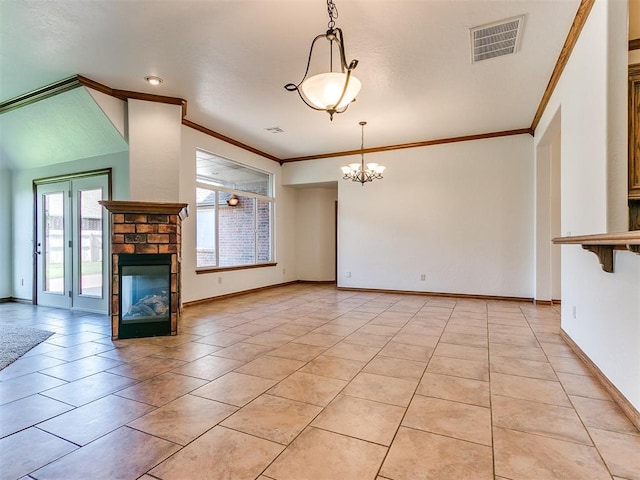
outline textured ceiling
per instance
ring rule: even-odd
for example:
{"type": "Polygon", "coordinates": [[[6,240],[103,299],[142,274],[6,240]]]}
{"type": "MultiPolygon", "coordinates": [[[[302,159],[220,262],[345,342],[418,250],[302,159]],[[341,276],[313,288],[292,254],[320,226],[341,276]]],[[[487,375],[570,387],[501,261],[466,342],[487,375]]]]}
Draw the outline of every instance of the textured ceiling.
{"type": "Polygon", "coordinates": [[[298,82],[303,74],[311,39],[327,29],[326,3],[321,0],[267,0],[66,1],[0,1],[0,102],[77,73],[114,88],[180,97],[188,100],[188,119],[266,152],[284,158],[359,148],[361,120],[367,120],[365,147],[373,147],[529,127],[579,5],[579,0],[420,0],[335,0],[340,14],[336,25],[344,30],[347,58],[360,60],[355,73],[364,85],[356,102],[330,123],[328,115],[305,107],[296,94],[285,92],[283,85],[298,82]],[[469,28],[524,14],[524,23],[519,53],[471,64],[469,28]],[[159,75],[165,82],[156,89],[143,82],[144,75],[159,75]],[[266,128],[280,126],[285,132],[272,134],[266,128]]]}

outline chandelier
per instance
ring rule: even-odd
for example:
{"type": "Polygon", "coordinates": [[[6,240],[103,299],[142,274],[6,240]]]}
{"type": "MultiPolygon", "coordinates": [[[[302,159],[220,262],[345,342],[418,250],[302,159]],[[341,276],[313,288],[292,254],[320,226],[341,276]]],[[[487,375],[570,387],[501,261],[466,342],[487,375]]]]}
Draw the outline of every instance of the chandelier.
{"type": "Polygon", "coordinates": [[[364,155],[364,127],[367,122],[362,121],[358,123],[361,125],[362,132],[361,149],[361,163],[352,163],[347,166],[341,167],[343,174],[343,179],[361,183],[363,187],[365,183],[370,182],[376,179],[381,179],[383,178],[382,174],[386,167],[375,163],[367,163],[365,166],[364,155]]]}
{"type": "Polygon", "coordinates": [[[338,10],[332,0],[327,0],[327,7],[329,18],[327,33],[316,36],[312,42],[305,73],[301,81],[297,84],[289,83],[283,87],[288,91],[297,92],[305,104],[314,110],[325,111],[329,114],[331,121],[335,113],[343,113],[354,100],[361,88],[361,83],[352,73],[359,61],[354,59],[347,65],[345,57],[344,41],[342,29],[335,27],[335,21],[338,17],[338,10]],[[315,44],[321,37],[329,41],[329,72],[317,74],[307,78],[309,72],[315,44]],[[340,71],[333,72],[334,46],[338,53],[340,60],[340,71]]]}

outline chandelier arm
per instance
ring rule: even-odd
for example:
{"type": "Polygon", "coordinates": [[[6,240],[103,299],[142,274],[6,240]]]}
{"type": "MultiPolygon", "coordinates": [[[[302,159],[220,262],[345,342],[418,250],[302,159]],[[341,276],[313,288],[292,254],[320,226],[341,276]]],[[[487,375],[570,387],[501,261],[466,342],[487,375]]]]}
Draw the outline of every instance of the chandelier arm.
{"type": "MultiPolygon", "coordinates": [[[[306,105],[314,110],[319,111],[329,111],[326,109],[320,108],[315,106],[308,101],[304,96],[301,89],[297,86],[292,84],[288,84],[284,88],[290,91],[296,91],[301,99],[306,105]],[[289,86],[293,86],[294,88],[292,89],[286,88],[289,86]]],[[[336,112],[339,113],[343,113],[341,112],[336,112]]]]}
{"type": "Polygon", "coordinates": [[[354,58],[348,66],[346,60],[346,56],[344,46],[344,35],[342,29],[338,28],[334,28],[333,31],[340,55],[342,72],[343,74],[345,70],[348,71],[355,69],[358,63],[354,58]]]}

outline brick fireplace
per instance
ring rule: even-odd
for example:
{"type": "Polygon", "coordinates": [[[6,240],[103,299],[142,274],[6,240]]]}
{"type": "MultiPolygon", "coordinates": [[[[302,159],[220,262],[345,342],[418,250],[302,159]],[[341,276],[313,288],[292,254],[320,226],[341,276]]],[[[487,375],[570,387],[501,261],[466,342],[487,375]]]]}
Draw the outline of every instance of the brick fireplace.
{"type": "Polygon", "coordinates": [[[187,204],[119,201],[100,201],[102,205],[111,213],[112,295],[111,310],[113,339],[143,337],[162,335],[176,335],[180,311],[181,221],[188,216],[187,204]]]}

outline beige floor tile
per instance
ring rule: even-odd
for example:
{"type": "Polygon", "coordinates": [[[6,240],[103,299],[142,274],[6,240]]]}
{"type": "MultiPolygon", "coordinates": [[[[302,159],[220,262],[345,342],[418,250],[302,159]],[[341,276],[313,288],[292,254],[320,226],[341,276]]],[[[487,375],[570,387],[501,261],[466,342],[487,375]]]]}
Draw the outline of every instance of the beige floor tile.
{"type": "Polygon", "coordinates": [[[281,325],[270,330],[271,332],[275,333],[279,333],[292,336],[294,337],[298,337],[306,334],[313,330],[312,326],[298,325],[289,323],[281,325]]]}
{"type": "Polygon", "coordinates": [[[145,473],[154,466],[177,451],[180,447],[175,444],[126,427],[122,427],[117,430],[100,438],[84,447],[77,450],[36,471],[32,476],[40,480],[68,479],[71,471],[75,479],[110,480],[120,478],[137,478],[145,473]],[[135,455],[130,454],[135,451],[135,455]]]}
{"type": "Polygon", "coordinates": [[[193,377],[168,372],[158,376],[124,389],[117,392],[117,395],[134,400],[159,407],[193,390],[206,384],[206,380],[200,379],[193,377]]]}
{"type": "Polygon", "coordinates": [[[546,362],[542,362],[512,358],[502,357],[492,357],[490,361],[490,371],[493,372],[549,380],[557,380],[556,374],[550,364],[546,362]]]}
{"type": "Polygon", "coordinates": [[[294,336],[281,333],[276,333],[270,331],[264,332],[249,338],[244,341],[247,343],[249,343],[267,346],[274,348],[281,346],[289,342],[295,338],[294,336]]]}
{"type": "Polygon", "coordinates": [[[144,357],[129,361],[107,371],[111,373],[132,378],[139,381],[142,381],[179,367],[186,364],[181,360],[153,357],[144,357]]]}
{"type": "Polygon", "coordinates": [[[489,332],[489,343],[498,343],[512,345],[516,345],[528,347],[538,347],[539,345],[537,340],[533,334],[529,335],[524,335],[505,333],[495,333],[489,332]]]}
{"type": "Polygon", "coordinates": [[[424,335],[405,333],[400,332],[392,338],[395,343],[420,346],[424,347],[435,348],[439,340],[440,336],[430,335],[424,335]]]}
{"type": "Polygon", "coordinates": [[[543,436],[513,431],[494,426],[494,450],[496,475],[519,480],[573,479],[588,480],[611,479],[595,448],[571,442],[567,442],[543,436]]]}
{"type": "Polygon", "coordinates": [[[492,373],[491,378],[491,392],[492,394],[556,405],[568,407],[571,407],[569,400],[559,382],[511,375],[507,375],[498,373],[492,373]]]}
{"type": "Polygon", "coordinates": [[[429,362],[427,372],[473,379],[485,381],[489,381],[489,372],[488,361],[469,360],[437,356],[433,356],[429,362]]]}
{"type": "Polygon", "coordinates": [[[192,441],[236,411],[236,407],[211,400],[191,395],[185,395],[145,415],[130,423],[130,427],[170,441],[180,445],[185,445],[192,441]]]}
{"type": "Polygon", "coordinates": [[[312,331],[312,333],[335,335],[339,336],[344,337],[352,333],[360,327],[360,325],[349,325],[328,323],[317,328],[312,331]]]}
{"type": "Polygon", "coordinates": [[[288,399],[265,394],[259,397],[222,422],[223,426],[246,433],[278,443],[287,445],[322,411],[321,407],[288,399]]]}
{"type": "Polygon", "coordinates": [[[464,345],[450,344],[441,342],[437,346],[434,352],[434,355],[448,357],[480,361],[486,361],[488,358],[488,348],[484,347],[479,347],[464,345]]]}
{"type": "Polygon", "coordinates": [[[405,408],[364,399],[344,395],[340,395],[328,406],[322,412],[311,424],[316,427],[379,444],[389,446],[405,413],[405,408]]]}
{"type": "Polygon", "coordinates": [[[349,381],[366,365],[366,362],[358,361],[324,355],[320,355],[300,369],[301,372],[317,375],[349,381]]]}
{"type": "Polygon", "coordinates": [[[14,378],[3,382],[0,391],[0,405],[8,403],[34,394],[42,392],[67,383],[60,379],[55,378],[36,372],[29,374],[14,378]]]}
{"type": "Polygon", "coordinates": [[[236,369],[235,372],[265,378],[276,380],[282,380],[292,373],[304,366],[306,362],[285,358],[265,355],[242,366],[236,369]]]}
{"type": "Polygon", "coordinates": [[[487,347],[488,343],[486,334],[484,335],[476,335],[457,333],[453,333],[445,331],[441,336],[440,341],[446,343],[460,345],[464,345],[478,347],[487,347]]]}
{"type": "Polygon", "coordinates": [[[380,471],[381,476],[395,480],[436,479],[475,480],[493,480],[492,451],[490,447],[404,427],[400,427],[387,456],[380,471]]]}
{"type": "Polygon", "coordinates": [[[323,355],[364,362],[368,362],[380,351],[380,347],[367,346],[352,344],[350,343],[340,342],[324,352],[323,355]]]}
{"type": "Polygon", "coordinates": [[[361,372],[353,379],[345,389],[343,393],[347,395],[404,407],[408,406],[417,385],[418,381],[414,380],[402,379],[361,372]]]}
{"type": "Polygon", "coordinates": [[[184,365],[173,370],[173,373],[195,377],[207,380],[212,380],[234,369],[244,365],[244,362],[226,358],[209,355],[208,356],[200,358],[184,365]]]}
{"type": "Polygon", "coordinates": [[[62,360],[44,355],[35,355],[33,356],[23,357],[17,360],[0,371],[0,382],[4,382],[8,380],[32,373],[48,368],[66,363],[62,360]]]}
{"type": "Polygon", "coordinates": [[[325,406],[343,389],[347,382],[342,380],[305,373],[295,372],[270,390],[268,392],[269,394],[319,406],[325,406]]]}
{"type": "Polygon", "coordinates": [[[541,435],[563,440],[589,445],[593,445],[584,426],[573,408],[559,406],[493,395],[492,400],[493,424],[498,427],[541,435]]]}
{"type": "Polygon", "coordinates": [[[543,350],[539,347],[529,347],[497,343],[489,343],[489,350],[491,358],[498,357],[502,357],[517,358],[525,360],[531,360],[535,361],[546,362],[547,358],[543,350]]]}
{"type": "Polygon", "coordinates": [[[307,362],[321,354],[327,349],[323,347],[292,342],[269,352],[269,356],[274,356],[288,358],[307,362]]]}
{"type": "Polygon", "coordinates": [[[67,381],[72,381],[121,365],[121,361],[111,359],[97,356],[92,356],[69,362],[48,369],[40,370],[44,374],[67,381]]]}
{"type": "Polygon", "coordinates": [[[490,407],[490,391],[488,382],[447,375],[434,374],[427,372],[423,376],[416,393],[421,395],[428,396],[464,403],[486,407],[490,407]]]}
{"type": "Polygon", "coordinates": [[[249,338],[249,335],[243,335],[236,333],[232,333],[228,331],[224,331],[222,332],[217,332],[207,336],[202,337],[196,342],[207,344],[224,348],[249,338]]]}
{"type": "Polygon", "coordinates": [[[581,375],[577,375],[559,372],[557,375],[560,381],[568,395],[573,395],[604,400],[611,400],[611,397],[596,379],[590,376],[581,375]]]}
{"type": "Polygon", "coordinates": [[[223,348],[218,346],[193,342],[190,342],[172,347],[166,348],[162,351],[153,355],[154,357],[169,358],[190,362],[203,357],[223,348]]]}
{"type": "Polygon", "coordinates": [[[399,378],[412,379],[420,379],[426,367],[427,362],[417,362],[412,360],[408,360],[382,356],[377,356],[366,365],[364,372],[399,378]]]}
{"type": "Polygon", "coordinates": [[[109,358],[125,362],[129,362],[137,359],[164,352],[167,348],[160,345],[156,345],[140,342],[141,339],[131,339],[122,341],[123,343],[126,342],[124,346],[107,351],[99,354],[100,357],[109,358]]]}
{"type": "Polygon", "coordinates": [[[548,359],[554,369],[558,373],[569,373],[574,374],[585,375],[590,376],[591,375],[588,369],[579,359],[575,358],[558,356],[552,355],[548,355],[548,359]]]}
{"type": "Polygon", "coordinates": [[[400,327],[396,327],[381,325],[376,325],[366,324],[357,330],[357,332],[385,336],[392,336],[396,334],[400,329],[400,327]]]}
{"type": "Polygon", "coordinates": [[[439,434],[486,445],[491,446],[491,410],[488,408],[435,398],[416,395],[412,400],[405,417],[402,422],[403,426],[439,434]]]}
{"type": "Polygon", "coordinates": [[[554,342],[548,343],[540,340],[540,345],[547,355],[562,356],[572,358],[576,358],[576,356],[572,349],[566,344],[552,343],[554,342]]]}
{"type": "Polygon", "coordinates": [[[402,344],[393,340],[380,350],[379,355],[384,356],[409,360],[412,360],[420,362],[427,362],[433,353],[433,348],[415,345],[402,344]]]}
{"type": "Polygon", "coordinates": [[[249,435],[219,426],[216,426],[188,445],[179,452],[153,469],[149,473],[155,477],[165,480],[180,480],[202,478],[205,471],[207,477],[212,479],[247,480],[256,478],[281,452],[284,446],[249,435]]]}
{"type": "Polygon", "coordinates": [[[18,479],[39,468],[79,448],[73,444],[36,428],[30,428],[0,439],[0,464],[1,468],[0,477],[4,479],[18,479]]]}
{"type": "Polygon", "coordinates": [[[452,333],[472,335],[484,337],[486,339],[488,336],[488,328],[485,326],[475,326],[455,324],[449,324],[444,331],[451,334],[452,333]]]}
{"type": "Polygon", "coordinates": [[[109,395],[90,403],[57,416],[38,425],[38,428],[78,445],[84,445],[155,409],[149,405],[113,395],[109,395]]]}
{"type": "Polygon", "coordinates": [[[269,325],[263,325],[257,324],[250,322],[242,324],[225,331],[231,334],[237,334],[242,335],[253,336],[262,333],[271,329],[272,327],[269,325]]]}
{"type": "Polygon", "coordinates": [[[277,380],[268,379],[234,372],[230,372],[191,392],[194,395],[240,407],[242,407],[277,383],[277,380]]]}
{"type": "Polygon", "coordinates": [[[612,474],[618,476],[632,480],[640,480],[640,434],[636,435],[631,435],[590,428],[589,430],[595,444],[612,474]]]}
{"type": "Polygon", "coordinates": [[[621,433],[638,434],[638,430],[624,414],[614,402],[610,401],[574,396],[570,396],[571,401],[581,419],[586,426],[604,430],[607,430],[621,433]]]}
{"type": "Polygon", "coordinates": [[[213,356],[222,357],[245,362],[248,362],[268,352],[274,348],[269,346],[255,344],[244,341],[222,349],[218,350],[211,355],[213,356]]]}
{"type": "Polygon", "coordinates": [[[42,395],[76,406],[80,406],[105,396],[123,389],[138,382],[136,380],[126,377],[105,372],[101,372],[96,374],[42,392],[42,395]]]}
{"type": "Polygon", "coordinates": [[[296,343],[316,346],[328,348],[336,344],[344,338],[338,335],[331,335],[327,334],[315,333],[311,332],[296,339],[296,343]]]}
{"type": "Polygon", "coordinates": [[[265,475],[276,480],[311,480],[362,479],[374,478],[387,451],[385,447],[312,427],[308,427],[266,471],[265,475]]]}
{"type": "Polygon", "coordinates": [[[4,437],[71,410],[72,406],[44,396],[37,394],[0,406],[0,438],[4,437]]]}
{"type": "Polygon", "coordinates": [[[427,325],[422,322],[411,322],[403,328],[398,333],[398,335],[409,336],[441,337],[443,330],[442,325],[427,325]]]}

